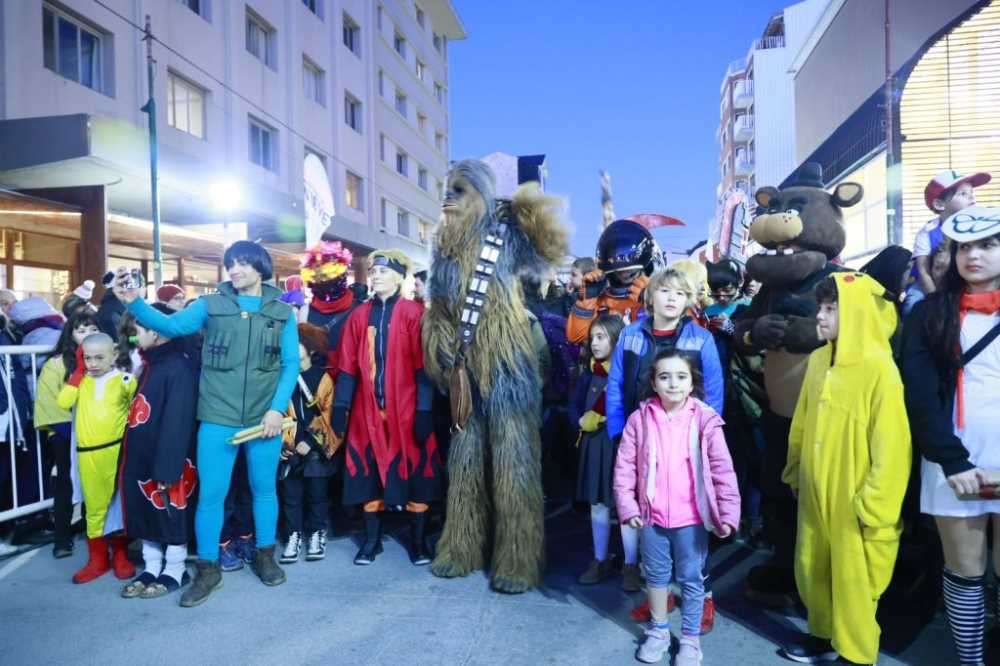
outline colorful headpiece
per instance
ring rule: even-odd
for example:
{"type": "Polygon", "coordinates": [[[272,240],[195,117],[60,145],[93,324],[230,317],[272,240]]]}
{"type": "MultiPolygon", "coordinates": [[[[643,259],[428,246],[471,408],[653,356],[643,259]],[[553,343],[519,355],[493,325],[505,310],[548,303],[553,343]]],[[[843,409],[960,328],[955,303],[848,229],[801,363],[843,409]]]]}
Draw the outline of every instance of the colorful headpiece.
{"type": "Polygon", "coordinates": [[[303,281],[311,287],[318,283],[333,281],[345,276],[353,260],[353,254],[338,241],[321,241],[318,245],[308,249],[302,259],[300,274],[303,281]]]}

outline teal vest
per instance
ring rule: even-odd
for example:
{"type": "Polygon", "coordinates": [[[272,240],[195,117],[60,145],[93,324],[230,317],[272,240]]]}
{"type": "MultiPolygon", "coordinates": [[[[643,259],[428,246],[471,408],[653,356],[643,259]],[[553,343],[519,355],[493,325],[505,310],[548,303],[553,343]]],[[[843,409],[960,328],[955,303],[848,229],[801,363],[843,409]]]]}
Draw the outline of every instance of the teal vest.
{"type": "Polygon", "coordinates": [[[290,306],[277,299],[281,292],[274,287],[263,283],[261,310],[255,313],[242,311],[237,301],[237,295],[229,282],[220,283],[218,293],[202,296],[208,315],[204,330],[198,416],[200,421],[236,427],[247,427],[259,424],[274,397],[280,375],[282,331],[291,314],[290,306]]]}

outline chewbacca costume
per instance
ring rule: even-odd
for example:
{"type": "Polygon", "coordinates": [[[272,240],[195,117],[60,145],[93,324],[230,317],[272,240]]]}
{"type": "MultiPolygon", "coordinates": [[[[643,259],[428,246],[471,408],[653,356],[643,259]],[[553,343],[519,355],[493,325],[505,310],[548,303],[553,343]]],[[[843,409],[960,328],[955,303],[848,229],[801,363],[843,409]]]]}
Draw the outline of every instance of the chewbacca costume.
{"type": "Polygon", "coordinates": [[[490,564],[492,588],[505,593],[522,593],[541,582],[544,557],[543,516],[539,433],[542,392],[538,353],[545,340],[536,321],[524,307],[517,274],[522,267],[540,268],[565,256],[566,232],[557,221],[552,200],[542,195],[535,184],[519,188],[508,206],[496,207],[494,173],[481,161],[465,160],[453,166],[445,199],[446,217],[436,232],[428,294],[430,304],[423,323],[424,358],[428,374],[441,388],[450,388],[453,411],[458,413],[448,459],[450,483],[445,524],[431,571],[441,577],[460,577],[490,564]],[[473,339],[462,342],[460,337],[471,319],[476,320],[473,339]]]}

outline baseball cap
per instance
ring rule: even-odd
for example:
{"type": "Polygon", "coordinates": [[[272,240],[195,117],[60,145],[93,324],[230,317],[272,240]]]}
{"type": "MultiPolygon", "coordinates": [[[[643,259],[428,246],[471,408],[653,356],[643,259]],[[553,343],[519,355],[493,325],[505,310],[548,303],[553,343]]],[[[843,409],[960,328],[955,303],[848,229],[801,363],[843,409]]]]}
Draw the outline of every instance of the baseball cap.
{"type": "Polygon", "coordinates": [[[186,295],[184,291],[180,286],[173,284],[165,284],[156,291],[157,300],[164,303],[170,301],[173,297],[186,295]]]}
{"type": "Polygon", "coordinates": [[[965,176],[954,170],[946,170],[940,172],[932,178],[925,188],[924,196],[926,205],[930,210],[937,212],[933,206],[933,201],[940,198],[945,191],[956,188],[963,183],[970,183],[973,188],[988,184],[991,180],[991,173],[980,172],[965,176]]]}
{"type": "Polygon", "coordinates": [[[945,236],[957,242],[971,242],[992,236],[1000,234],[1000,208],[995,207],[973,206],[950,215],[942,224],[941,229],[945,236]]]}

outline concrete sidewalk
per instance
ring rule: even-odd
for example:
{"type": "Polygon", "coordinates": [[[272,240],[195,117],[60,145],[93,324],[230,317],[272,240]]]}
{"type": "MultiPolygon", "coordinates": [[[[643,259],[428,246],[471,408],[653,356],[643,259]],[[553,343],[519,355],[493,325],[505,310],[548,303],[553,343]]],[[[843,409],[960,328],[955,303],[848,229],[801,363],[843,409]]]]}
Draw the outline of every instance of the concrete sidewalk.
{"type": "MultiPolygon", "coordinates": [[[[116,664],[120,663],[223,664],[403,664],[437,666],[456,664],[636,664],[633,654],[643,631],[627,615],[641,595],[628,596],[619,589],[620,579],[589,587],[577,585],[576,577],[590,559],[588,517],[575,514],[566,505],[551,509],[546,521],[549,562],[544,588],[523,595],[505,596],[491,592],[484,574],[446,581],[410,564],[403,546],[390,536],[374,566],[363,568],[351,564],[357,546],[352,536],[331,538],[325,561],[287,565],[288,583],[276,588],[265,588],[248,569],[225,574],[224,587],[201,607],[186,610],[178,606],[179,593],[155,600],[120,599],[122,583],[109,574],[90,584],[76,587],[69,578],[85,559],[84,543],[78,543],[74,558],[53,561],[49,547],[0,561],[0,664],[116,664]]],[[[790,664],[776,655],[779,643],[803,625],[801,619],[758,610],[743,601],[741,591],[744,572],[764,555],[731,544],[715,552],[711,560],[719,609],[715,630],[703,638],[704,663],[737,665],[790,664]]],[[[951,641],[940,616],[897,656],[883,655],[880,665],[941,666],[951,663],[951,641]]],[[[671,623],[679,628],[679,612],[675,612],[671,623]]]]}

